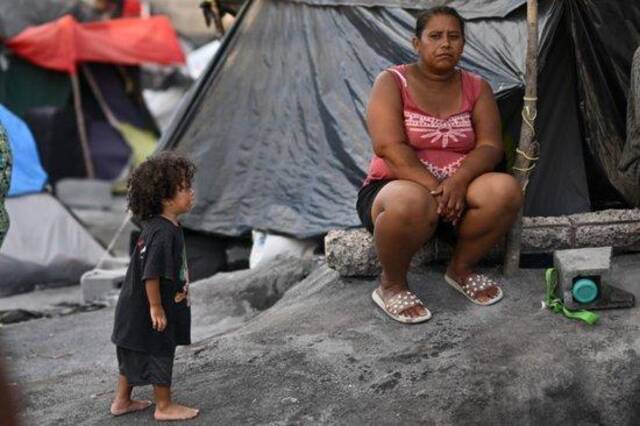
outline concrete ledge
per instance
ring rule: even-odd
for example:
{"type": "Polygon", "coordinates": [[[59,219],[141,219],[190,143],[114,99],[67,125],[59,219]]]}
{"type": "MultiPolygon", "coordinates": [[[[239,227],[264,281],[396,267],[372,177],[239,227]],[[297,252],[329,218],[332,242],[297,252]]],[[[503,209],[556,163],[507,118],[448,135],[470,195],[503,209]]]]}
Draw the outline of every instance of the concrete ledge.
{"type": "Polygon", "coordinates": [[[633,209],[631,210],[607,210],[598,212],[573,215],[569,217],[575,231],[573,248],[588,247],[610,246],[618,248],[635,248],[640,247],[640,209],[633,209]]]}
{"type": "MultiPolygon", "coordinates": [[[[555,217],[527,217],[523,218],[522,254],[550,253],[556,250],[575,248],[608,246],[625,249],[640,248],[640,208],[629,210],[610,210],[555,217]]],[[[325,238],[325,249],[327,264],[343,276],[376,276],[381,270],[374,247],[372,237],[364,228],[345,230],[334,230],[329,232],[325,238]]],[[[428,242],[412,260],[412,266],[435,260],[445,260],[451,256],[451,247],[438,240],[428,242]]],[[[501,256],[501,247],[496,247],[489,256],[494,257],[501,256]]]]}

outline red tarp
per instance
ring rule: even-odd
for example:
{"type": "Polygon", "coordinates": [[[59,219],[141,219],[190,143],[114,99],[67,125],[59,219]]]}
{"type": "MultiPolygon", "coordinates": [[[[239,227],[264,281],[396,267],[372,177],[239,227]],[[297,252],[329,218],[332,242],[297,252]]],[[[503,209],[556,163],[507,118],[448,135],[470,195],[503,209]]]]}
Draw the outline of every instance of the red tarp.
{"type": "Polygon", "coordinates": [[[141,14],[141,7],[140,0],[125,0],[122,15],[124,17],[139,17],[141,14]]]}
{"type": "Polygon", "coordinates": [[[144,63],[173,64],[184,63],[185,59],[175,32],[168,18],[161,16],[146,18],[128,18],[97,22],[79,23],[72,17],[68,15],[56,21],[35,27],[30,27],[6,42],[7,46],[17,54],[42,67],[72,73],[76,73],[76,64],[83,61],[112,63],[133,65],[144,63]]]}

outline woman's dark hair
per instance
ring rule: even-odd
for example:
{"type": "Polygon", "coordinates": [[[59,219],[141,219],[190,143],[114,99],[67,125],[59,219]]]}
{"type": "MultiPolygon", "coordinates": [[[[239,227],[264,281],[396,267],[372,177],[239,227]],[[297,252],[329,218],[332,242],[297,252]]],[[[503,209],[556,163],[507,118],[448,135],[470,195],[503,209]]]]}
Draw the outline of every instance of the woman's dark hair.
{"type": "Polygon", "coordinates": [[[128,194],[128,207],[137,220],[146,220],[162,213],[162,201],[174,198],[178,190],[191,187],[192,180],[196,169],[195,165],[189,160],[172,152],[163,152],[149,158],[137,167],[130,176],[127,184],[128,194]]]}
{"type": "Polygon", "coordinates": [[[415,34],[418,39],[420,39],[425,28],[431,18],[437,15],[446,15],[451,16],[457,19],[459,23],[461,31],[462,38],[465,39],[464,22],[464,18],[458,13],[456,9],[446,6],[437,6],[425,10],[421,12],[417,15],[416,22],[415,34]]]}

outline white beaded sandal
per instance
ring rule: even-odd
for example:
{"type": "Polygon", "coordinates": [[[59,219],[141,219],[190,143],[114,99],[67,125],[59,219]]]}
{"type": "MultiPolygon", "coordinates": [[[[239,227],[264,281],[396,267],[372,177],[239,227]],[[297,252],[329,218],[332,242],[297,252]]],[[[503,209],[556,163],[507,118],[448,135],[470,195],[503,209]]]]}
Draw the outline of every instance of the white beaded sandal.
{"type": "Polygon", "coordinates": [[[393,296],[385,303],[378,290],[376,287],[371,296],[375,304],[379,307],[389,316],[393,319],[402,323],[411,324],[425,322],[431,318],[431,313],[417,297],[415,294],[408,290],[401,291],[393,296]],[[410,317],[401,313],[414,306],[423,306],[426,312],[422,316],[410,317]]]}
{"type": "Polygon", "coordinates": [[[503,298],[503,293],[500,287],[497,286],[495,282],[486,275],[473,273],[469,275],[462,281],[462,285],[450,277],[446,273],[444,276],[445,281],[452,287],[464,295],[472,302],[479,305],[486,306],[493,304],[499,301],[503,298]],[[479,293],[492,287],[497,288],[498,292],[494,297],[483,302],[479,301],[477,297],[479,293]]]}

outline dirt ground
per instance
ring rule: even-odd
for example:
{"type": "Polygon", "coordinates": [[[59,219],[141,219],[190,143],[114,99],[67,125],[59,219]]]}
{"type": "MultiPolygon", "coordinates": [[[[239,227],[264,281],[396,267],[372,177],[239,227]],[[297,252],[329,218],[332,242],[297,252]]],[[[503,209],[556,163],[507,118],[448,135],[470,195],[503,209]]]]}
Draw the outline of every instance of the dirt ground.
{"type": "MultiPolygon", "coordinates": [[[[258,269],[219,274],[194,284],[193,330],[194,344],[178,351],[174,376],[175,399],[201,408],[201,416],[189,424],[259,424],[263,425],[316,424],[589,424],[632,425],[640,419],[640,315],[637,308],[602,312],[600,322],[595,327],[569,320],[541,308],[543,293],[543,270],[525,270],[505,284],[505,299],[491,308],[472,305],[442,281],[442,266],[424,267],[411,272],[410,284],[431,309],[434,317],[426,324],[407,326],[388,319],[369,299],[376,280],[343,279],[318,259],[310,265],[284,259],[258,269]]],[[[97,311],[31,321],[3,327],[0,332],[12,376],[23,395],[24,416],[29,424],[109,425],[153,423],[151,410],[114,419],[108,412],[116,377],[115,349],[109,340],[113,318],[113,307],[97,311]]],[[[640,297],[640,254],[614,257],[612,281],[640,297]]],[[[151,398],[150,387],[135,390],[137,397],[151,398]]]]}

